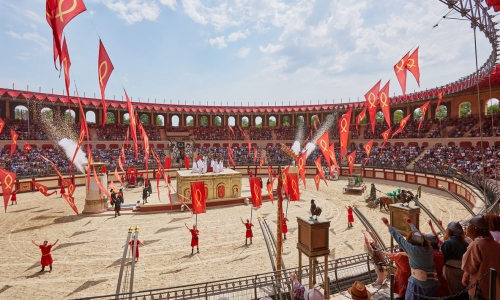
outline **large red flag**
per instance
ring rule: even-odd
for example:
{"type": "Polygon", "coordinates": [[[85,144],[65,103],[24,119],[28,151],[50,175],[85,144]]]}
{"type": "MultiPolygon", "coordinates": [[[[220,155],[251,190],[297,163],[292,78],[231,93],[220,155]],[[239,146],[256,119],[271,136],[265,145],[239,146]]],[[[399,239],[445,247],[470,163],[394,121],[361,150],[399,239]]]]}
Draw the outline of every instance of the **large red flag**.
{"type": "Polygon", "coordinates": [[[115,168],[114,175],[117,180],[119,181],[121,185],[123,185],[123,181],[122,181],[121,177],[120,177],[116,167],[115,168]]]}
{"type": "Polygon", "coordinates": [[[126,98],[129,115],[129,124],[134,146],[134,150],[135,158],[138,158],[138,153],[137,134],[137,130],[136,132],[137,127],[136,118],[133,105],[132,104],[125,90],[124,90],[126,98]]]}
{"type": "Polygon", "coordinates": [[[426,113],[428,109],[428,107],[430,104],[430,99],[429,101],[425,103],[425,104],[420,107],[420,110],[422,114],[419,124],[418,129],[419,132],[422,122],[425,118],[426,113]]]}
{"type": "Polygon", "coordinates": [[[65,1],[63,0],[46,0],[46,19],[49,25],[52,29],[54,45],[54,64],[56,67],[56,60],[58,56],[61,62],[62,58],[61,51],[61,44],[62,34],[65,26],[76,16],[82,12],[86,10],[86,8],[82,0],[65,1]]]}
{"type": "Polygon", "coordinates": [[[32,146],[31,146],[26,142],[24,142],[24,149],[26,152],[26,154],[29,154],[29,151],[33,149],[32,146]]]}
{"type": "Polygon", "coordinates": [[[192,182],[190,183],[191,189],[191,200],[194,214],[198,214],[205,213],[206,211],[206,199],[207,195],[205,195],[204,181],[198,181],[196,182],[192,182]]]}
{"type": "Polygon", "coordinates": [[[52,192],[53,193],[48,193],[48,188],[45,186],[41,184],[36,182],[37,181],[32,180],[32,182],[36,189],[42,193],[43,195],[47,197],[53,195],[53,194],[57,194],[57,190],[52,192]]]}
{"type": "Polygon", "coordinates": [[[70,72],[71,62],[67,46],[66,39],[64,38],[62,47],[61,64],[62,69],[64,72],[65,80],[65,84],[68,101],[68,108],[70,111],[71,107],[71,103],[69,90],[70,82],[70,72]]]}
{"type": "Polygon", "coordinates": [[[406,66],[407,69],[412,73],[416,80],[418,85],[420,86],[420,81],[419,83],[420,75],[419,70],[418,55],[418,51],[419,47],[418,46],[410,56],[409,56],[405,66],[406,66]]]}
{"type": "Polygon", "coordinates": [[[319,190],[319,185],[321,180],[320,175],[319,173],[314,176],[314,180],[316,187],[317,190],[319,190]]]}
{"type": "Polygon", "coordinates": [[[408,121],[411,116],[411,114],[410,114],[404,118],[400,121],[400,128],[396,130],[393,134],[391,138],[403,131],[403,130],[405,127],[408,121]]]}
{"type": "Polygon", "coordinates": [[[373,145],[373,139],[368,142],[369,143],[364,144],[364,146],[363,147],[366,153],[366,157],[367,155],[365,162],[365,166],[367,162],[368,162],[373,145]]]}
{"type": "Polygon", "coordinates": [[[286,196],[289,197],[289,191],[288,178],[287,173],[288,175],[289,169],[291,167],[287,167],[282,173],[281,178],[282,176],[282,186],[286,196]]]}
{"type": "MultiPolygon", "coordinates": [[[[437,115],[440,104],[443,98],[443,93],[441,92],[439,92],[438,96],[438,100],[436,108],[436,115],[437,115]]],[[[1,130],[0,128],[0,132],[1,134],[1,130]]]]}
{"type": "Polygon", "coordinates": [[[323,169],[321,163],[321,156],[319,157],[315,160],[315,164],[321,177],[325,182],[327,185],[326,177],[325,177],[323,169]]]}
{"type": "Polygon", "coordinates": [[[378,98],[379,94],[381,80],[378,81],[365,95],[366,103],[366,107],[368,111],[370,117],[370,121],[372,129],[372,133],[374,133],[375,124],[376,118],[377,108],[379,100],[378,98]]]}
{"type": "Polygon", "coordinates": [[[78,210],[74,202],[74,198],[72,196],[64,194],[62,194],[62,196],[70,206],[77,215],[79,214],[78,210]]]}
{"type": "Polygon", "coordinates": [[[109,199],[111,200],[111,196],[108,191],[104,188],[100,181],[98,176],[97,175],[95,168],[95,165],[93,168],[93,172],[95,181],[101,192],[105,194],[108,198],[109,199]]]}
{"type": "Polygon", "coordinates": [[[367,108],[366,107],[357,115],[356,120],[356,133],[358,136],[359,129],[358,131],[358,126],[363,119],[365,119],[366,115],[367,108]]]}
{"type": "Polygon", "coordinates": [[[253,150],[254,154],[254,164],[255,164],[257,159],[258,153],[257,148],[254,147],[254,152],[253,150]]]}
{"type": "Polygon", "coordinates": [[[69,196],[73,196],[74,192],[76,188],[75,184],[68,179],[66,182],[67,182],[68,186],[68,194],[69,196]]]}
{"type": "Polygon", "coordinates": [[[264,162],[264,158],[262,157],[261,156],[258,170],[258,173],[256,174],[260,174],[262,166],[263,166],[264,162]]]}
{"type": "Polygon", "coordinates": [[[329,135],[327,130],[317,141],[317,144],[321,151],[326,161],[329,167],[331,162],[328,148],[329,146],[329,135]]]}
{"type": "Polygon", "coordinates": [[[348,112],[343,115],[339,120],[338,125],[340,133],[340,159],[342,162],[342,157],[346,157],[345,156],[347,152],[347,147],[349,132],[350,123],[352,112],[352,107],[348,112]]]}
{"type": "Polygon", "coordinates": [[[14,173],[9,172],[3,169],[0,169],[0,179],[2,186],[2,190],[4,201],[4,208],[5,212],[6,212],[8,204],[12,191],[15,187],[16,174],[14,173]]]}
{"type": "Polygon", "coordinates": [[[251,197],[253,207],[258,208],[260,208],[262,204],[262,193],[260,183],[261,182],[259,177],[251,177],[253,178],[249,178],[250,184],[251,197]]]}
{"type": "Polygon", "coordinates": [[[16,132],[11,129],[10,128],[11,134],[11,145],[10,158],[12,158],[12,156],[17,147],[17,140],[19,136],[16,132]]]}
{"type": "Polygon", "coordinates": [[[114,67],[103,45],[101,39],[99,42],[99,47],[98,70],[98,76],[100,89],[101,93],[103,110],[103,125],[106,124],[107,116],[107,109],[105,99],[105,91],[108,80],[111,74],[114,69],[114,67]]]}
{"type": "Polygon", "coordinates": [[[389,89],[390,85],[390,81],[388,81],[380,91],[379,94],[379,102],[382,112],[387,123],[390,128],[391,126],[390,110],[389,89]]]}
{"type": "Polygon", "coordinates": [[[167,170],[171,168],[171,159],[170,157],[166,157],[165,160],[165,169],[167,169],[167,170]]]}
{"type": "Polygon", "coordinates": [[[268,165],[268,178],[270,179],[272,176],[272,170],[271,166],[268,165]]]}
{"type": "Polygon", "coordinates": [[[228,125],[230,131],[233,137],[234,140],[235,138],[235,134],[233,129],[231,125],[228,125]]]}
{"type": "Polygon", "coordinates": [[[389,129],[388,129],[381,134],[384,140],[384,142],[382,146],[382,148],[384,147],[386,143],[390,136],[391,129],[389,126],[389,129]]]}
{"type": "Polygon", "coordinates": [[[5,121],[4,120],[0,118],[0,134],[2,132],[5,126],[5,121]]]}
{"type": "Polygon", "coordinates": [[[266,186],[268,193],[270,199],[273,204],[274,197],[273,192],[273,188],[274,178],[273,180],[269,180],[269,182],[266,186]]]}
{"type": "Polygon", "coordinates": [[[305,171],[306,159],[307,151],[304,151],[298,158],[297,162],[298,170],[304,185],[304,187],[306,186],[305,175],[305,171]]]}
{"type": "Polygon", "coordinates": [[[79,138],[77,144],[70,166],[70,174],[72,174],[72,169],[74,161],[84,139],[86,134],[86,125],[84,120],[81,121],[81,122],[79,138]]]}
{"type": "Polygon", "coordinates": [[[399,83],[402,89],[403,95],[405,95],[406,91],[406,70],[407,70],[406,66],[408,59],[409,52],[394,66],[394,70],[399,83]]]}
{"type": "Polygon", "coordinates": [[[289,173],[287,174],[288,180],[287,180],[289,195],[289,200],[292,201],[299,201],[300,199],[300,192],[299,187],[297,174],[295,173],[289,173]]]}
{"type": "Polygon", "coordinates": [[[146,173],[146,178],[148,178],[148,174],[149,156],[150,148],[149,143],[149,139],[146,132],[142,126],[143,125],[140,125],[141,131],[141,135],[144,142],[144,149],[146,173]]]}
{"type": "Polygon", "coordinates": [[[334,168],[338,170],[339,169],[335,153],[334,144],[333,142],[329,147],[328,150],[328,155],[330,159],[333,164],[334,168]]]}
{"type": "Polygon", "coordinates": [[[353,167],[353,166],[355,162],[356,155],[356,151],[354,151],[349,154],[349,155],[346,156],[349,168],[350,174],[352,177],[353,167]]]}

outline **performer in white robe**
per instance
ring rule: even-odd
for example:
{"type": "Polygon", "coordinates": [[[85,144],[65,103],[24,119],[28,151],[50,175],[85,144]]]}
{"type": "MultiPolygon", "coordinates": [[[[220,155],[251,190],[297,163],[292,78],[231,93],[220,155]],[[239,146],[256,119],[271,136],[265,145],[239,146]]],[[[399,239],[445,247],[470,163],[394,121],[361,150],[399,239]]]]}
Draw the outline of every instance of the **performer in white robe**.
{"type": "Polygon", "coordinates": [[[220,171],[219,172],[219,167],[218,163],[214,160],[212,160],[211,165],[213,169],[214,174],[215,173],[219,173],[220,171]]]}
{"type": "Polygon", "coordinates": [[[197,164],[194,160],[193,162],[192,171],[191,173],[199,173],[199,167],[198,169],[197,164]]]}
{"type": "Polygon", "coordinates": [[[219,164],[219,172],[222,172],[224,168],[223,165],[223,161],[224,160],[220,159],[219,164]]]}
{"type": "Polygon", "coordinates": [[[202,174],[205,174],[207,171],[207,166],[208,168],[207,163],[207,161],[206,160],[204,161],[203,162],[202,174]]]}

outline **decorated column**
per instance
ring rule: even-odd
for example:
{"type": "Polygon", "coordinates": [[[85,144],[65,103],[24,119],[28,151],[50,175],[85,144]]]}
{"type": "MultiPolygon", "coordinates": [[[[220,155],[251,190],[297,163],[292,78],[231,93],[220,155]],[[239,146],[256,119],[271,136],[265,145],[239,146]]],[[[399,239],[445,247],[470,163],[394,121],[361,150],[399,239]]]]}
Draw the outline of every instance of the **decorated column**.
{"type": "MultiPolygon", "coordinates": [[[[88,214],[99,213],[107,211],[109,204],[109,200],[107,195],[100,189],[99,184],[107,191],[108,187],[108,181],[106,172],[101,172],[102,167],[109,165],[106,163],[95,162],[90,165],[90,170],[91,174],[89,182],[86,181],[86,195],[84,209],[81,213],[88,214]],[[94,167],[96,172],[99,183],[98,185],[93,174],[94,167]]],[[[84,165],[85,168],[88,168],[88,165],[84,165]]]]}

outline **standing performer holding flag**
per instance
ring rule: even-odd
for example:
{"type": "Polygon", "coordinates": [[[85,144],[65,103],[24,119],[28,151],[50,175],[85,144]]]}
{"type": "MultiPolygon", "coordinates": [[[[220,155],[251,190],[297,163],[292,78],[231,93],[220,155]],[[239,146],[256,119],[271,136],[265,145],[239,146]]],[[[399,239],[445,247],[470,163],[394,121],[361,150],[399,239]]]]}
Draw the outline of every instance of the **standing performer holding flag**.
{"type": "Polygon", "coordinates": [[[240,217],[241,223],[245,225],[246,229],[246,236],[245,245],[247,245],[247,241],[249,237],[250,239],[250,244],[252,244],[252,240],[253,236],[252,228],[250,227],[255,226],[251,223],[250,223],[249,219],[246,220],[246,224],[240,217]]]}
{"type": "Polygon", "coordinates": [[[189,230],[192,236],[191,243],[192,250],[191,255],[195,254],[194,253],[194,246],[198,247],[197,248],[197,253],[199,253],[199,249],[198,245],[199,239],[198,240],[199,231],[196,225],[195,226],[194,224],[192,229],[189,229],[189,228],[185,222],[185,224],[186,228],[189,230]]]}

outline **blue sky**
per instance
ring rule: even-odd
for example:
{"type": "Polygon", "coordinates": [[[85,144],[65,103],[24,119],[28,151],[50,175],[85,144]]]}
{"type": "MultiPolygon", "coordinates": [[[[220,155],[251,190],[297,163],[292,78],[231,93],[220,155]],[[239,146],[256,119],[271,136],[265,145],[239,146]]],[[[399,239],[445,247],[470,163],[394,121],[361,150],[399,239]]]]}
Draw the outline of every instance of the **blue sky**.
{"type": "MultiPolygon", "coordinates": [[[[379,80],[391,80],[390,95],[402,93],[393,71],[393,65],[413,47],[419,44],[421,83],[420,88],[409,73],[407,91],[423,90],[451,82],[475,71],[473,33],[468,21],[443,19],[436,28],[431,29],[450,10],[437,0],[385,0],[381,1],[347,0],[318,1],[242,0],[225,1],[213,0],[85,0],[88,11],[73,19],[64,30],[71,58],[72,94],[75,80],[81,95],[100,97],[97,73],[98,42],[100,36],[115,67],[107,86],[106,98],[122,99],[124,86],[134,101],[151,101],[208,105],[256,105],[328,103],[360,99],[379,80]]],[[[63,93],[65,81],[53,67],[51,30],[45,20],[45,0],[0,0],[0,87],[22,89],[35,91],[63,93]]],[[[483,33],[478,33],[479,64],[483,63],[492,50],[483,33]]]]}

